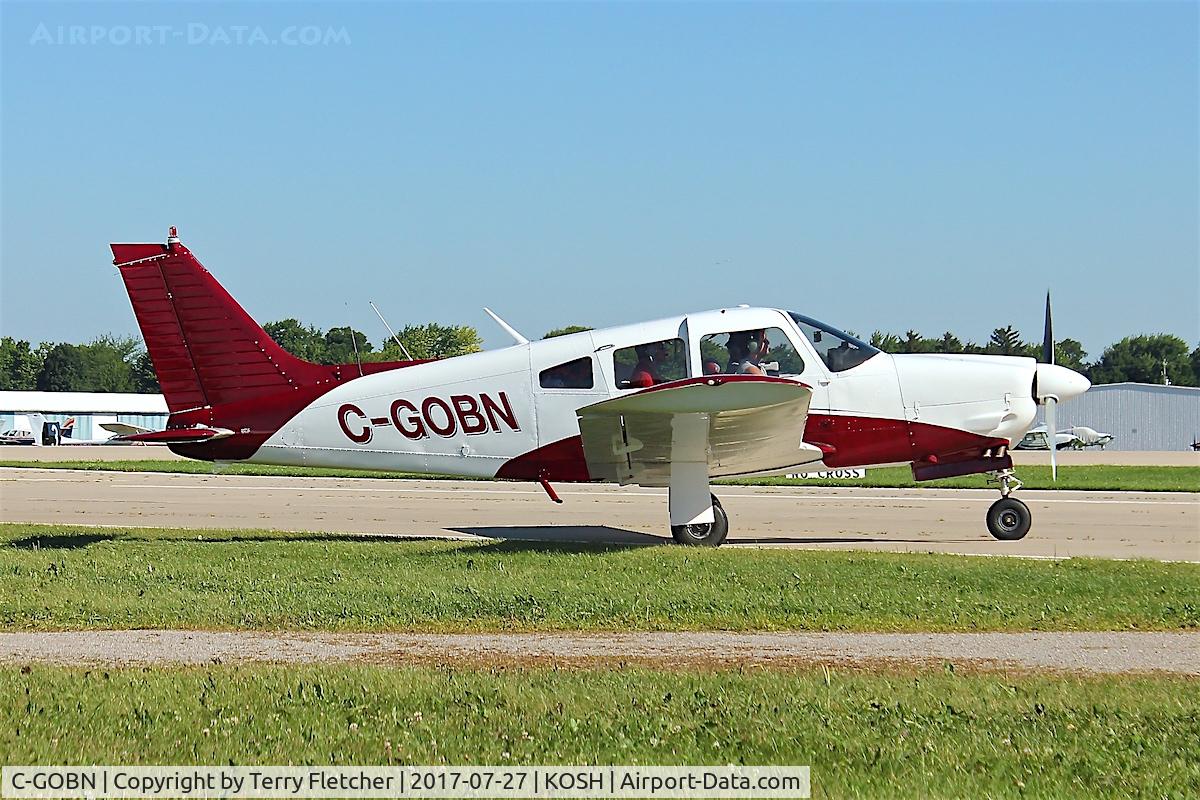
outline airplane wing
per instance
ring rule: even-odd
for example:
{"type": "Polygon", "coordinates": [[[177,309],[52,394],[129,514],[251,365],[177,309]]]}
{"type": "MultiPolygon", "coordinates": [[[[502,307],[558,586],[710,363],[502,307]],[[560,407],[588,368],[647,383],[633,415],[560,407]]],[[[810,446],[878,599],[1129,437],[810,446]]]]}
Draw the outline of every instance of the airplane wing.
{"type": "Polygon", "coordinates": [[[672,469],[694,470],[705,464],[710,478],[776,471],[822,459],[821,449],[801,441],[811,399],[811,388],[791,379],[748,375],[725,375],[683,379],[584,407],[577,412],[589,474],[595,479],[652,486],[669,486],[672,469]]]}

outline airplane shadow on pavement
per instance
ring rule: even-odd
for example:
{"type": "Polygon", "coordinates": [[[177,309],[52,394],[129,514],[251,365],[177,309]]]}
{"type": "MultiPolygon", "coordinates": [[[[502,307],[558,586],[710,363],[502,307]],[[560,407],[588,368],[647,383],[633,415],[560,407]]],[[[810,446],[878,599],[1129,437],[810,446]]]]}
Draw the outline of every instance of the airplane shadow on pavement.
{"type": "MultiPolygon", "coordinates": [[[[28,550],[76,550],[107,541],[149,541],[186,544],[208,543],[213,544],[247,542],[344,542],[365,543],[385,541],[437,541],[442,537],[376,534],[287,532],[258,534],[250,531],[244,533],[230,532],[199,538],[179,536],[161,537],[115,533],[109,534],[65,534],[30,536],[9,542],[7,546],[28,550]]],[[[475,527],[449,527],[444,530],[497,541],[499,545],[515,549],[544,546],[657,546],[674,544],[670,538],[608,526],[479,526],[475,527]]],[[[979,538],[932,539],[856,536],[809,536],[805,537],[730,537],[726,543],[732,545],[895,544],[899,543],[924,545],[977,542],[979,538]]]]}
{"type": "MultiPolygon", "coordinates": [[[[490,526],[486,527],[449,527],[445,530],[504,541],[506,544],[583,545],[657,546],[674,544],[671,538],[607,526],[490,526]]],[[[857,544],[865,545],[906,543],[911,544],[945,544],[948,540],[911,539],[882,536],[875,537],[852,535],[851,536],[731,537],[725,541],[727,545],[782,545],[857,544]]],[[[974,540],[962,539],[953,541],[969,542],[974,540]]]]}
{"type": "Polygon", "coordinates": [[[980,541],[977,539],[944,539],[940,538],[928,539],[899,538],[887,536],[868,537],[860,536],[814,536],[810,537],[760,537],[756,538],[740,537],[731,537],[725,541],[728,545],[777,545],[844,544],[893,544],[898,543],[936,545],[952,543],[964,543],[980,541]]]}
{"type": "MultiPolygon", "coordinates": [[[[446,541],[445,537],[367,533],[269,532],[265,533],[225,531],[200,538],[191,536],[153,536],[141,531],[121,532],[103,533],[35,535],[11,541],[7,546],[27,550],[79,550],[98,543],[123,541],[194,545],[269,542],[339,542],[362,543],[433,541],[446,541]]],[[[572,550],[591,545],[616,546],[638,546],[672,544],[671,539],[605,526],[512,526],[508,527],[475,527],[449,528],[445,530],[481,537],[479,544],[514,549],[562,546],[572,550]]]]}
{"type": "Polygon", "coordinates": [[[660,545],[673,543],[670,538],[607,526],[478,526],[474,527],[449,527],[445,530],[481,537],[517,543],[630,545],[660,545]]]}

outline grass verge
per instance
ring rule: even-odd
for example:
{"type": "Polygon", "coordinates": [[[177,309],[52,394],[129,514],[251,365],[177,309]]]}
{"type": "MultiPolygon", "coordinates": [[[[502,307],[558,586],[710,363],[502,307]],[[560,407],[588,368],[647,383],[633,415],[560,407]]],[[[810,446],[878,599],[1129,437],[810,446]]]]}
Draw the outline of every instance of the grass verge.
{"type": "Polygon", "coordinates": [[[1180,797],[1200,794],[1200,682],[1183,678],[1087,678],[917,672],[875,673],[832,671],[656,671],[635,667],[607,670],[503,669],[351,666],[91,669],[34,666],[0,668],[0,759],[7,763],[454,764],[806,764],[812,767],[814,797],[1180,797]]]}
{"type": "MultiPolygon", "coordinates": [[[[1159,491],[1200,492],[1200,470],[1184,466],[1073,465],[1059,468],[1057,481],[1052,480],[1049,466],[1023,465],[1016,467],[1016,472],[1026,488],[1089,491],[1159,491]]],[[[905,467],[868,468],[865,478],[853,480],[803,480],[775,477],[740,479],[728,482],[741,485],[828,486],[843,486],[897,488],[953,488],[978,489],[995,488],[995,484],[989,484],[985,475],[973,475],[918,483],[912,479],[911,469],[905,467]]]]}
{"type": "Polygon", "coordinates": [[[166,628],[472,631],[517,630],[832,630],[899,631],[1190,629],[1200,626],[1200,565],[1148,561],[983,559],[951,555],[564,545],[510,542],[463,543],[288,532],[101,528],[0,524],[0,626],[7,629],[166,628]]]}
{"type": "MultiPolygon", "coordinates": [[[[1184,466],[1076,465],[1059,468],[1058,482],[1051,481],[1049,466],[1029,465],[1019,467],[1016,471],[1027,488],[1093,491],[1169,491],[1200,492],[1200,470],[1184,466]]],[[[176,473],[298,477],[317,477],[436,480],[463,478],[399,472],[279,466],[240,463],[215,466],[211,463],[191,460],[57,461],[40,462],[0,460],[0,467],[176,473]]],[[[804,480],[781,477],[749,478],[714,482],[720,484],[745,485],[869,487],[894,488],[991,488],[984,475],[978,475],[916,483],[907,467],[870,468],[865,478],[853,480],[804,480]]]]}

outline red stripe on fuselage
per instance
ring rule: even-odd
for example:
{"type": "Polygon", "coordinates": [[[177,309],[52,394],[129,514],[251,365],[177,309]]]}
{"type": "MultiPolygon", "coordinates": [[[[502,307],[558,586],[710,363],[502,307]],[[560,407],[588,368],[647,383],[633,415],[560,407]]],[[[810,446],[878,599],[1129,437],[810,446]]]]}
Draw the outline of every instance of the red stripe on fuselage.
{"type": "MultiPolygon", "coordinates": [[[[805,441],[820,442],[826,452],[822,463],[833,468],[922,461],[934,456],[943,463],[974,459],[986,450],[1007,445],[1009,441],[951,428],[888,418],[809,414],[804,437],[805,441]]],[[[563,482],[585,482],[590,480],[580,436],[574,436],[538,448],[506,462],[496,474],[497,478],[537,481],[543,479],[563,482]]]]}

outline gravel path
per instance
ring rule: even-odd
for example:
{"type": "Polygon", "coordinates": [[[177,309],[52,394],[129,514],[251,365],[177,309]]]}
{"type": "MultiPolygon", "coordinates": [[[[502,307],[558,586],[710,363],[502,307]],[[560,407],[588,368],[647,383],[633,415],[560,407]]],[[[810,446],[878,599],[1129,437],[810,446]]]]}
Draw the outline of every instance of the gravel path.
{"type": "Polygon", "coordinates": [[[111,664],[200,664],[257,661],[291,663],[340,662],[398,663],[440,661],[582,662],[643,661],[659,665],[718,663],[830,663],[842,665],[872,665],[896,662],[937,665],[947,661],[984,668],[1008,668],[1093,673],[1158,672],[1200,676],[1200,633],[1071,632],[1061,633],[930,633],[926,634],[662,632],[611,634],[423,634],[169,631],[165,630],[0,633],[0,663],[111,664]]]}

